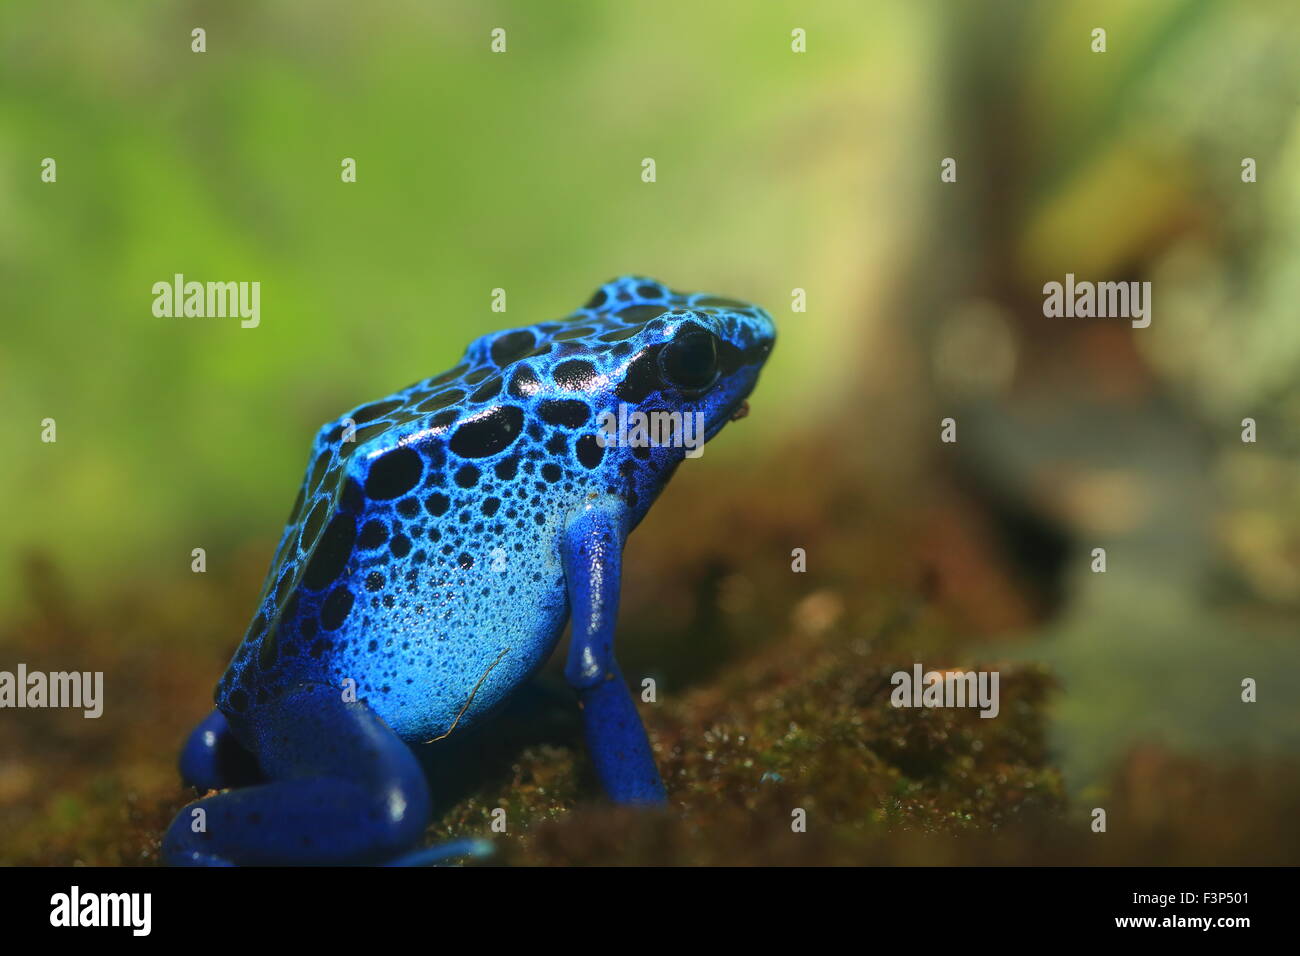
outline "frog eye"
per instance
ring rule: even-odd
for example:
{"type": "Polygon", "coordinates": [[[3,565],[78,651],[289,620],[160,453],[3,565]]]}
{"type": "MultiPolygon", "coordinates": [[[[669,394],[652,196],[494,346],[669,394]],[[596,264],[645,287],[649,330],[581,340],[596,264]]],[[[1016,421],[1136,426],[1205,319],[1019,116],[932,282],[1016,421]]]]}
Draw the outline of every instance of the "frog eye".
{"type": "Polygon", "coordinates": [[[665,382],[686,392],[700,392],[712,386],[718,375],[717,337],[702,329],[679,335],[662,349],[659,356],[659,363],[661,375],[665,382]]]}

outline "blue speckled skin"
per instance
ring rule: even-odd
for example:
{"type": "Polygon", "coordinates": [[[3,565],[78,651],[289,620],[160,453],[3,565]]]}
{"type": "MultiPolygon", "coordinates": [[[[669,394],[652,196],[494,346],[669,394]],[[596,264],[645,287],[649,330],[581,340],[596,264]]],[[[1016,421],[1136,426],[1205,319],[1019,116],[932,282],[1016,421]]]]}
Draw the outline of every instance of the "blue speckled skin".
{"type": "Polygon", "coordinates": [[[479,723],[545,663],[573,612],[574,634],[566,675],[580,697],[592,760],[610,797],[623,802],[661,802],[664,794],[638,716],[612,655],[622,546],[685,456],[684,447],[600,447],[600,415],[619,410],[702,412],[707,440],[740,412],[775,341],[773,321],[757,306],[703,294],[676,294],[654,280],[631,276],[611,281],[569,318],[492,333],[472,342],[456,368],[347,413],[318,431],[302,487],[269,572],[253,623],[215,692],[217,711],[195,730],[181,757],[183,778],[203,789],[258,784],[203,800],[207,829],[194,833],[192,807],[181,813],[164,839],[164,857],[173,863],[373,862],[435,859],[440,852],[395,857],[418,840],[430,813],[428,795],[406,743],[435,741],[479,723]]]}

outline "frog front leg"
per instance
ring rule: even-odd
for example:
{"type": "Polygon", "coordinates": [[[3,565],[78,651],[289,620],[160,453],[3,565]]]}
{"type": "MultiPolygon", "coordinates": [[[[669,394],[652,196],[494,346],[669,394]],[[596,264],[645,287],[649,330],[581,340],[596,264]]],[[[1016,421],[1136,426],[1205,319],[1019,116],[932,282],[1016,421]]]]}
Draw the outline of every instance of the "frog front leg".
{"type": "Polygon", "coordinates": [[[572,639],[565,670],[566,679],[579,695],[588,750],[598,777],[610,798],[619,803],[662,804],[667,799],[643,724],[616,661],[613,648],[619,599],[622,553],[630,519],[625,503],[608,496],[588,500],[569,521],[561,548],[572,619],[572,639]]]}

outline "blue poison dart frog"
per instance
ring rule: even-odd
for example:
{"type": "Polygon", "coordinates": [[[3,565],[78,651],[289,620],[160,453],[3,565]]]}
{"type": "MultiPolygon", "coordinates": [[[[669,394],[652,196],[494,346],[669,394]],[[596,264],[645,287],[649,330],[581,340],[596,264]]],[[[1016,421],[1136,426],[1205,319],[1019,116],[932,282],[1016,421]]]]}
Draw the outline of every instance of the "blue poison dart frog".
{"type": "Polygon", "coordinates": [[[429,784],[410,745],[442,740],[484,721],[545,663],[572,617],[572,640],[564,675],[578,695],[590,758],[604,790],[617,803],[663,804],[666,795],[642,724],[613,652],[623,545],[688,452],[690,428],[665,427],[650,443],[609,426],[622,414],[660,412],[659,421],[697,423],[696,441],[708,439],[747,410],[746,400],[775,341],[774,322],[762,308],[728,298],[674,292],[655,280],[625,276],[602,286],[584,308],[562,319],[488,334],[472,342],[455,368],[349,412],[317,433],[305,477],[270,568],[254,619],[215,693],[216,708],[191,734],[179,758],[183,780],[202,791],[221,790],[184,808],[163,837],[162,856],[172,865],[422,863],[486,851],[481,839],[419,849],[432,812],[429,784]]]}

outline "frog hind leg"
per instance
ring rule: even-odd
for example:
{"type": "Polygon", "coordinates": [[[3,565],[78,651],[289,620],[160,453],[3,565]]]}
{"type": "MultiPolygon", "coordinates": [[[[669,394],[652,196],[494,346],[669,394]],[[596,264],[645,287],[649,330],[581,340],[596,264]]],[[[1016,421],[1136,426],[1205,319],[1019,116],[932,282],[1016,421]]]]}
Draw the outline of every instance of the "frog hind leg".
{"type": "Polygon", "coordinates": [[[202,793],[211,790],[219,790],[243,786],[260,781],[262,777],[255,758],[234,737],[223,713],[215,709],[192,731],[181,751],[179,767],[183,782],[202,793]]]}
{"type": "MultiPolygon", "coordinates": [[[[250,724],[265,782],[207,797],[184,808],[168,829],[161,848],[165,862],[175,865],[359,864],[421,859],[416,848],[432,813],[428,786],[414,754],[365,703],[344,701],[339,691],[326,685],[304,684],[284,692],[280,697],[259,706],[250,724]]],[[[438,854],[427,852],[423,862],[433,862],[438,854]]]]}
{"type": "Polygon", "coordinates": [[[561,549],[573,623],[571,643],[565,669],[566,679],[579,695],[588,750],[599,779],[612,801],[626,804],[665,804],[666,795],[641,718],[615,659],[613,646],[619,599],[622,551],[630,521],[626,505],[615,497],[589,499],[569,521],[561,549]]]}

